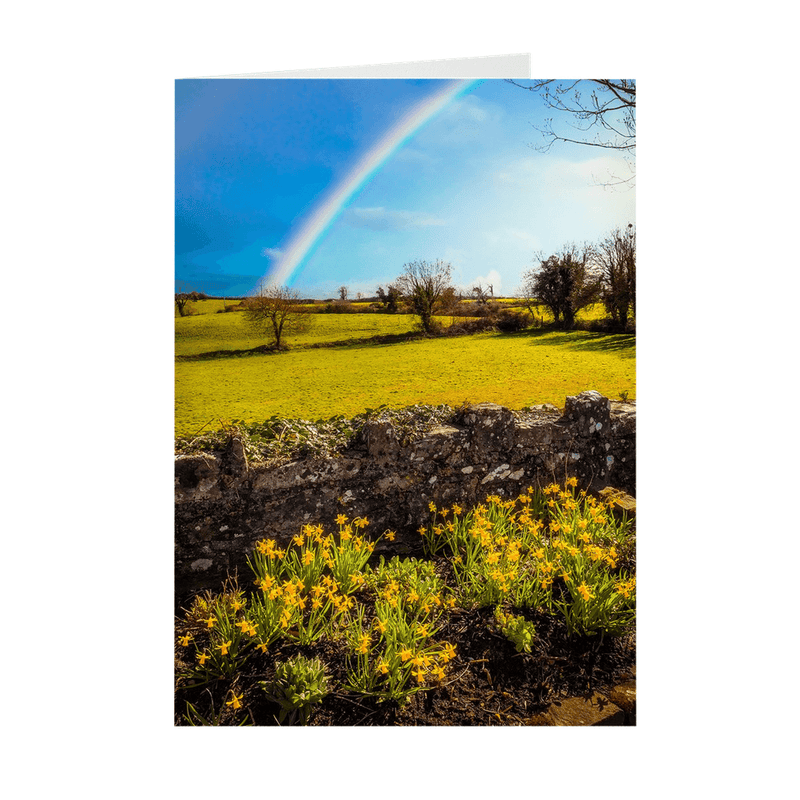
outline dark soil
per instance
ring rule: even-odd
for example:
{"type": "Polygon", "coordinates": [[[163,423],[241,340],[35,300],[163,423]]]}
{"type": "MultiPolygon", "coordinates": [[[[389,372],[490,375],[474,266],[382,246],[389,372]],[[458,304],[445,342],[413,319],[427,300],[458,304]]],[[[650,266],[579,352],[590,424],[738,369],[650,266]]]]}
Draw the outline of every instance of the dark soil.
{"type": "Polygon", "coordinates": [[[178,688],[176,695],[175,724],[184,726],[187,700],[205,717],[223,708],[218,724],[278,725],[279,706],[267,699],[258,682],[272,679],[275,663],[300,653],[308,657],[318,656],[327,666],[331,691],[319,705],[313,706],[309,726],[496,726],[549,724],[541,717],[551,703],[567,697],[587,697],[631,679],[635,673],[635,631],[621,637],[568,637],[563,619],[542,613],[524,613],[536,626],[536,637],[531,653],[517,653],[513,645],[492,625],[493,608],[466,610],[456,609],[443,619],[435,639],[456,644],[456,657],[448,666],[448,673],[441,685],[413,694],[405,705],[364,696],[345,690],[345,643],[323,640],[305,648],[288,642],[277,642],[267,654],[255,653],[247,662],[235,682],[219,680],[200,688],[178,688]],[[242,708],[235,713],[224,704],[230,688],[243,695],[242,708]]]}

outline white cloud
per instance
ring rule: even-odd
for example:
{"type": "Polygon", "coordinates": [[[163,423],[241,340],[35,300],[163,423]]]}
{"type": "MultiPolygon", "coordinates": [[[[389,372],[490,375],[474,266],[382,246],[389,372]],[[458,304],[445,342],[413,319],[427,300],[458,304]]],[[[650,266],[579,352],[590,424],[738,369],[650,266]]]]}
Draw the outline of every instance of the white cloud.
{"type": "Polygon", "coordinates": [[[283,255],[283,251],[277,248],[267,248],[269,247],[261,249],[261,255],[268,258],[275,259],[279,258],[283,255]]]}
{"type": "Polygon", "coordinates": [[[344,220],[350,227],[365,228],[373,230],[400,230],[445,225],[445,221],[424,212],[386,209],[385,207],[348,209],[344,216],[344,220]]]}

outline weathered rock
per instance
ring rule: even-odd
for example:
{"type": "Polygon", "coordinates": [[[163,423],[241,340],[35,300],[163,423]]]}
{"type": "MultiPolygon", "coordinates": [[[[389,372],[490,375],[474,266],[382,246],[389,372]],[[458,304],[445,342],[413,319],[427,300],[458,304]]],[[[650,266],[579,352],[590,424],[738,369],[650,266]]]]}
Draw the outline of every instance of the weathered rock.
{"type": "Polygon", "coordinates": [[[566,397],[564,413],[562,420],[577,430],[579,436],[589,436],[600,434],[604,426],[608,429],[610,423],[611,401],[593,390],[583,392],[576,396],[570,396],[566,397]]]}
{"type": "Polygon", "coordinates": [[[628,720],[635,720],[636,710],[636,684],[635,680],[631,680],[617,686],[608,692],[606,692],[608,699],[626,713],[628,720]]]}
{"type": "Polygon", "coordinates": [[[625,725],[626,720],[624,711],[605,697],[597,693],[593,693],[590,698],[574,697],[554,702],[546,712],[546,716],[553,720],[552,724],[558,726],[620,726],[625,725]]]}
{"type": "Polygon", "coordinates": [[[610,505],[612,511],[621,517],[623,515],[629,519],[635,518],[636,512],[636,499],[625,493],[612,487],[607,487],[598,492],[601,498],[610,505]]]}
{"type": "Polygon", "coordinates": [[[594,391],[568,399],[563,417],[549,410],[517,412],[489,403],[468,407],[450,424],[434,427],[422,438],[402,446],[392,424],[370,419],[355,446],[335,458],[305,458],[277,466],[249,465],[240,439],[234,435],[222,453],[176,457],[175,466],[175,582],[177,595],[204,588],[217,589],[229,570],[237,570],[241,578],[250,578],[246,559],[258,539],[267,536],[285,544],[305,523],[322,524],[329,530],[338,514],[369,519],[367,535],[377,539],[387,528],[397,532],[395,543],[380,542],[378,553],[415,553],[421,544],[417,529],[431,518],[428,506],[433,501],[439,508],[456,503],[465,508],[484,501],[487,494],[515,497],[527,488],[577,476],[581,487],[597,491],[610,485],[635,495],[635,405],[611,403],[594,391]]]}
{"type": "Polygon", "coordinates": [[[210,454],[178,456],[175,462],[175,483],[176,501],[216,498],[221,496],[218,480],[220,475],[220,459],[210,454]]]}
{"type": "Polygon", "coordinates": [[[394,426],[389,422],[369,420],[362,429],[361,436],[366,444],[367,452],[372,458],[380,460],[388,460],[396,457],[400,448],[394,426]]]}

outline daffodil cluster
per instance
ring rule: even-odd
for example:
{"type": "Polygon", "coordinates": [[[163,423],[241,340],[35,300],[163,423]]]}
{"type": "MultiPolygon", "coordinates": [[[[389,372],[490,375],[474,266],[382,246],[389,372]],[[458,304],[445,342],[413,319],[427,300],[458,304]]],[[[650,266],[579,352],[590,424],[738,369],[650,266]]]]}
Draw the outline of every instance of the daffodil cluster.
{"type": "MultiPolygon", "coordinates": [[[[430,507],[434,519],[420,530],[427,554],[445,556],[435,561],[396,557],[368,567],[376,543],[365,538],[368,519],[338,515],[336,532],[328,535],[321,525],[305,525],[285,548],[268,538],[258,542],[248,561],[254,577],[254,590],[247,596],[235,585],[227,585],[221,593],[196,596],[177,634],[178,674],[189,688],[221,680],[228,693],[220,702],[221,712],[235,715],[246,706],[239,683],[245,661],[255,653],[266,654],[278,639],[306,647],[322,638],[342,641],[347,652],[343,685],[353,692],[403,702],[412,694],[444,683],[456,653],[454,644],[436,638],[454,607],[494,607],[494,624],[520,653],[530,653],[536,636],[530,612],[563,615],[570,635],[622,634],[635,619],[636,578],[627,572],[633,541],[629,522],[616,518],[605,504],[577,490],[575,478],[563,485],[551,484],[538,492],[531,487],[514,499],[491,495],[473,509],[430,507]]],[[[306,721],[311,696],[299,687],[304,682],[328,689],[317,668],[294,662],[282,670],[284,689],[275,684],[268,690],[289,716],[302,706],[285,704],[303,701],[302,719],[306,721]]],[[[206,719],[187,710],[189,723],[219,724],[219,713],[206,719]]],[[[384,537],[392,541],[395,532],[385,531],[384,537]]]]}
{"type": "Polygon", "coordinates": [[[496,495],[489,495],[485,502],[462,516],[460,508],[440,509],[431,504],[434,520],[429,526],[420,529],[427,551],[432,554],[442,552],[450,557],[460,604],[467,606],[512,606],[562,612],[570,632],[587,635],[597,632],[620,633],[635,617],[635,580],[617,568],[620,544],[628,538],[630,525],[626,520],[616,520],[606,506],[584,492],[575,493],[577,479],[569,478],[563,488],[553,483],[538,493],[531,487],[517,498],[505,500],[496,495]]]}
{"type": "Polygon", "coordinates": [[[184,650],[184,657],[188,661],[187,674],[200,683],[216,678],[234,678],[249,656],[248,647],[257,632],[245,614],[246,601],[241,591],[235,589],[216,596],[208,594],[196,597],[187,617],[187,632],[178,637],[178,646],[184,650]]]}
{"type": "Polygon", "coordinates": [[[452,595],[447,596],[443,583],[435,574],[431,562],[394,558],[387,564],[382,557],[380,564],[369,573],[368,584],[374,598],[374,617],[369,623],[362,612],[355,619],[348,638],[351,649],[350,664],[350,689],[384,699],[403,700],[424,687],[438,684],[445,679],[447,665],[455,656],[455,648],[451,643],[434,641],[438,620],[455,601],[452,595]]]}

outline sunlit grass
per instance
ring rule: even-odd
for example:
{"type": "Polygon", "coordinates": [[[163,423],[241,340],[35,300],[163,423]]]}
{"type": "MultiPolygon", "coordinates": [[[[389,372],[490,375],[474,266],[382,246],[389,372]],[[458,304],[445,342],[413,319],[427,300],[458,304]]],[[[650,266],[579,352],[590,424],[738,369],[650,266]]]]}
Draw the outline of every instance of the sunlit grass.
{"type": "MultiPolygon", "coordinates": [[[[239,350],[250,349],[269,343],[269,338],[255,333],[247,324],[241,313],[208,314],[175,319],[175,355],[191,355],[222,350],[239,350]]],[[[294,346],[352,339],[361,339],[379,335],[411,333],[417,318],[411,315],[363,314],[312,314],[310,318],[310,328],[302,334],[288,334],[285,338],[287,345],[294,346]]]]}
{"type": "MultiPolygon", "coordinates": [[[[420,340],[388,345],[359,345],[205,361],[176,363],[176,435],[192,435],[200,429],[212,430],[220,427],[219,419],[263,420],[273,415],[292,418],[320,419],[338,415],[350,416],[378,406],[402,407],[418,403],[458,405],[463,402],[493,402],[513,408],[547,402],[562,406],[565,397],[592,388],[614,399],[624,392],[635,399],[635,337],[628,335],[607,335],[575,331],[508,335],[484,334],[448,339],[420,340]]],[[[401,320],[393,315],[324,315],[325,322],[335,326],[340,319],[351,324],[363,320],[401,320]]],[[[413,318],[405,318],[409,328],[413,318]]]]}

